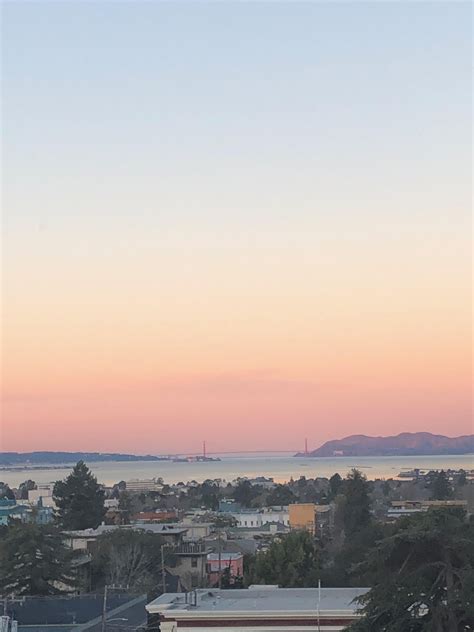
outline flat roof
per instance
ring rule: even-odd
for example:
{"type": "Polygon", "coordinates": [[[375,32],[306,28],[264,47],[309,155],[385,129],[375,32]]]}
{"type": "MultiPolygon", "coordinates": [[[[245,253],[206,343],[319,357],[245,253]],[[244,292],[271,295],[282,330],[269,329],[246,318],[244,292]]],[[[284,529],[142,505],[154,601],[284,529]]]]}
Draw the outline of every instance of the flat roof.
{"type": "Polygon", "coordinates": [[[95,529],[89,529],[70,531],[63,531],[64,534],[71,537],[80,538],[96,538],[101,535],[115,531],[145,531],[165,536],[168,535],[184,535],[188,530],[186,527],[180,526],[176,523],[157,523],[159,524],[138,523],[134,524],[126,525],[100,525],[95,529]]]}
{"type": "Polygon", "coordinates": [[[162,595],[147,605],[147,611],[151,613],[171,613],[176,616],[179,612],[184,617],[221,613],[221,614],[268,613],[283,614],[314,614],[318,609],[318,602],[320,613],[353,614],[357,608],[354,599],[366,593],[369,588],[321,588],[319,601],[319,588],[281,588],[273,586],[256,586],[245,589],[226,590],[212,589],[204,589],[196,590],[196,606],[190,603],[192,597],[194,602],[194,593],[185,594],[181,593],[169,593],[162,595]]]}
{"type": "Polygon", "coordinates": [[[220,555],[217,553],[209,553],[208,556],[208,560],[211,561],[219,561],[219,559],[224,560],[224,559],[229,560],[238,560],[242,558],[243,557],[243,553],[239,552],[238,553],[234,552],[225,552],[223,551],[220,555]]]}

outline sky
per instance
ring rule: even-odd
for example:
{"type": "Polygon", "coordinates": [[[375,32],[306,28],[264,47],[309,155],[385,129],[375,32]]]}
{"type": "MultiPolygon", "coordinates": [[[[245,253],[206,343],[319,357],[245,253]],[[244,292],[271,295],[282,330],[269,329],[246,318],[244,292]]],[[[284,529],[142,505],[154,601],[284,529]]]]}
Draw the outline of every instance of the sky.
{"type": "Polygon", "coordinates": [[[208,450],[297,449],[352,434],[386,435],[406,431],[429,431],[453,436],[473,432],[471,388],[471,5],[467,2],[70,2],[4,2],[2,20],[2,237],[2,412],[0,450],[77,450],[146,453],[195,452],[206,439],[208,450]]]}

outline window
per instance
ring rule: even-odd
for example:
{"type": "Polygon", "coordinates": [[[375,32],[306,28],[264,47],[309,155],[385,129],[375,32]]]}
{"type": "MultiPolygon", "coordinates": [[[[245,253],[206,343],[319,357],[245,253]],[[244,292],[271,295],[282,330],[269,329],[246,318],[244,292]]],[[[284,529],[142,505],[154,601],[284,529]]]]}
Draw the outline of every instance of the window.
{"type": "Polygon", "coordinates": [[[191,557],[191,567],[193,568],[197,568],[198,564],[198,562],[197,558],[193,557],[192,559],[191,557]]]}

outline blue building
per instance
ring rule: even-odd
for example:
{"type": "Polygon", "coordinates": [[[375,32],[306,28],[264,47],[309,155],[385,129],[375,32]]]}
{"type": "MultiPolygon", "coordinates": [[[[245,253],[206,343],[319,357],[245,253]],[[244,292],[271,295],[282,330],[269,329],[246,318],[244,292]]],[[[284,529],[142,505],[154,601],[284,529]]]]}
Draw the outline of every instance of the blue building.
{"type": "Polygon", "coordinates": [[[34,509],[31,507],[17,503],[16,500],[12,500],[4,498],[0,498],[0,526],[8,526],[12,521],[16,520],[25,523],[48,524],[53,521],[54,513],[52,507],[43,507],[40,505],[34,509]]]}

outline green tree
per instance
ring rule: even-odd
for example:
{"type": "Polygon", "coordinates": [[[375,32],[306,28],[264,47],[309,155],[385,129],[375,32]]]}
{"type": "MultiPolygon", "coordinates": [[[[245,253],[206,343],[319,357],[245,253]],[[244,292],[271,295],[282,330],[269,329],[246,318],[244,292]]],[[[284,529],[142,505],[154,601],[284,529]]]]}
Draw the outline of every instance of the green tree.
{"type": "Polygon", "coordinates": [[[342,478],[339,473],[336,472],[329,480],[330,498],[330,499],[334,499],[340,492],[343,482],[342,478]]]}
{"type": "Polygon", "coordinates": [[[233,493],[233,496],[236,502],[240,503],[244,507],[250,507],[253,499],[257,497],[261,491],[261,487],[253,486],[248,480],[242,480],[238,482],[238,483],[233,493]]]}
{"type": "Polygon", "coordinates": [[[19,489],[20,499],[24,500],[28,499],[28,492],[32,490],[36,489],[36,485],[34,481],[30,479],[27,480],[20,484],[19,489]]]}
{"type": "Polygon", "coordinates": [[[298,500],[295,494],[291,491],[287,485],[283,485],[279,484],[271,490],[267,497],[266,502],[267,506],[274,506],[287,505],[295,502],[298,500]]]}
{"type": "Polygon", "coordinates": [[[53,526],[42,526],[34,524],[24,524],[18,523],[9,527],[5,535],[0,541],[0,593],[4,595],[20,596],[25,595],[37,595],[41,596],[57,594],[66,589],[74,586],[74,577],[71,564],[72,554],[64,545],[59,531],[53,526]]]}
{"type": "Polygon", "coordinates": [[[371,504],[369,492],[369,485],[365,476],[358,469],[353,469],[344,480],[342,488],[345,497],[343,521],[345,534],[349,536],[366,527],[371,521],[371,504]]]}
{"type": "Polygon", "coordinates": [[[0,498],[4,498],[8,500],[14,500],[15,496],[8,484],[1,482],[0,483],[0,498]]]}
{"type": "Polygon", "coordinates": [[[72,530],[80,530],[88,528],[96,528],[102,521],[106,512],[104,505],[104,491],[98,484],[96,479],[83,461],[79,461],[65,480],[56,482],[53,492],[54,500],[58,508],[57,515],[58,522],[63,529],[72,530]]]}
{"type": "Polygon", "coordinates": [[[460,632],[474,628],[474,526],[466,522],[464,512],[460,510],[445,509],[432,511],[400,520],[394,534],[381,540],[368,556],[364,566],[374,574],[373,587],[361,600],[363,618],[350,628],[354,632],[371,632],[375,630],[382,632],[460,632]]]}
{"type": "Polygon", "coordinates": [[[320,576],[319,569],[319,551],[314,539],[307,531],[294,531],[271,544],[268,550],[257,554],[254,559],[247,571],[246,584],[256,583],[265,584],[277,584],[283,587],[306,587],[315,586],[320,576]]]}
{"type": "Polygon", "coordinates": [[[434,476],[434,477],[430,486],[431,488],[431,496],[433,500],[445,500],[449,499],[453,497],[453,490],[446,473],[443,469],[434,476]]]}
{"type": "Polygon", "coordinates": [[[457,478],[457,479],[456,483],[458,487],[464,487],[467,483],[467,478],[465,470],[461,469],[457,478]]]}

